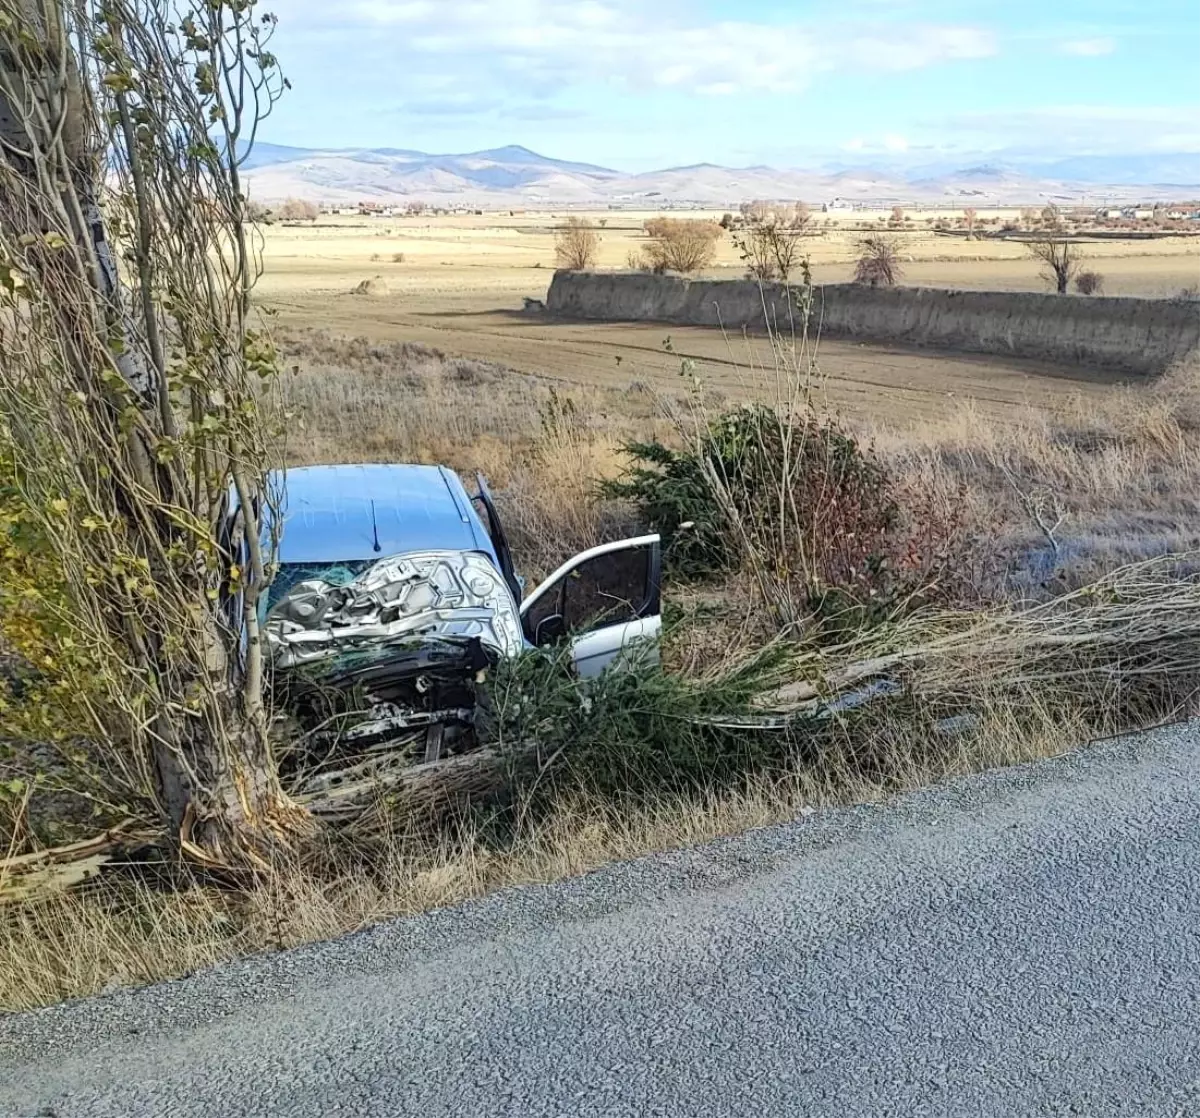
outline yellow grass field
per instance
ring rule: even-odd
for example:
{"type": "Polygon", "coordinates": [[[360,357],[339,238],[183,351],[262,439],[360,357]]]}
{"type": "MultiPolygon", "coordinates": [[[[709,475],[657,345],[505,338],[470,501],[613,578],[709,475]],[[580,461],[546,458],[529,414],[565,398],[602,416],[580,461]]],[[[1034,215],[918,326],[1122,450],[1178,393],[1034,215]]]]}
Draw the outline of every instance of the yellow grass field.
{"type": "MultiPolygon", "coordinates": [[[[544,299],[554,268],[554,230],[564,213],[514,213],[425,217],[323,217],[314,225],[265,226],[259,300],[277,310],[280,326],[321,328],[380,341],[416,341],[452,354],[500,362],[543,377],[610,388],[639,382],[663,391],[677,389],[680,358],[693,357],[707,386],[731,397],[762,394],[770,388],[770,352],[764,340],[722,336],[719,331],[646,325],[558,323],[522,313],[523,298],[544,299]],[[360,282],[382,276],[386,292],[369,296],[350,294],[360,282]],[[669,333],[673,352],[663,350],[669,333]]],[[[1034,361],[822,340],[819,359],[831,403],[851,415],[902,422],[934,418],[967,397],[997,415],[1023,403],[1054,410],[1075,395],[1105,391],[1118,377],[1091,369],[1054,367],[1034,361]]],[[[1038,266],[1019,244],[937,235],[923,225],[927,218],[962,216],[950,211],[912,213],[918,229],[898,232],[906,283],[991,289],[1045,290],[1038,266]]],[[[1086,245],[1087,266],[1104,274],[1106,294],[1164,297],[1200,283],[1200,236],[1154,240],[1105,241],[1086,245]]],[[[851,277],[855,244],[864,224],[881,227],[888,214],[814,214],[817,228],[808,245],[816,282],[843,282],[851,277]]],[[[643,222],[654,213],[622,211],[583,215],[603,223],[598,266],[618,268],[644,243],[643,222]]],[[[743,268],[729,236],[724,236],[710,276],[740,276],[743,268]]],[[[980,217],[1015,217],[1014,211],[981,211],[980,217]]],[[[720,213],[688,213],[679,216],[720,218],[720,213]]]]}

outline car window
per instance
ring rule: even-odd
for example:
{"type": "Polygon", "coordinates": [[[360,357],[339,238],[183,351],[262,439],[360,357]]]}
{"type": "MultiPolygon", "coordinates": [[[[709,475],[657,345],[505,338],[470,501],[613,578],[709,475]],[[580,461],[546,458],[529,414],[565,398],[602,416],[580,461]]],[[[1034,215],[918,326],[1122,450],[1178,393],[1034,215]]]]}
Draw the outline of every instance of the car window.
{"type": "Polygon", "coordinates": [[[556,633],[589,631],[634,620],[641,616],[652,591],[649,585],[652,549],[648,546],[611,552],[582,561],[564,575],[545,593],[530,605],[525,614],[525,629],[529,639],[539,643],[538,636],[543,622],[560,614],[563,620],[556,633]]]}
{"type": "Polygon", "coordinates": [[[564,582],[564,613],[567,626],[569,630],[587,630],[634,620],[638,617],[647,598],[648,548],[639,548],[601,555],[585,561],[568,574],[564,582]]]}

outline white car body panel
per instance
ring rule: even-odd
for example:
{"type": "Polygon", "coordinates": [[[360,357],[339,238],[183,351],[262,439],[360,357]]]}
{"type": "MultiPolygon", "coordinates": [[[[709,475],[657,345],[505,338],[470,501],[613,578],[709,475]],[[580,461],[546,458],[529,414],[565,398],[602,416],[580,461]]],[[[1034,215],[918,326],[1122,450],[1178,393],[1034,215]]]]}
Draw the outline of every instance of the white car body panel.
{"type": "MultiPolygon", "coordinates": [[[[636,646],[637,658],[648,664],[655,664],[658,660],[657,641],[661,633],[661,613],[656,613],[632,621],[605,626],[576,636],[572,640],[572,657],[579,675],[584,678],[595,677],[618,658],[629,660],[636,646]]],[[[563,563],[526,598],[521,606],[522,619],[544,595],[554,592],[564,578],[580,565],[594,558],[627,550],[645,548],[659,543],[660,539],[656,533],[607,543],[585,550],[563,563]]]]}

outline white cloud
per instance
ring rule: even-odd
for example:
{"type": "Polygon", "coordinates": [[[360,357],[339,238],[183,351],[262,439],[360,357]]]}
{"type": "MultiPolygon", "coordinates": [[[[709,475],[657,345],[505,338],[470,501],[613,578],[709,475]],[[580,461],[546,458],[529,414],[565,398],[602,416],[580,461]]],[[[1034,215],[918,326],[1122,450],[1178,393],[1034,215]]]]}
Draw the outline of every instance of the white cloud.
{"type": "Polygon", "coordinates": [[[1116,50],[1117,44],[1115,39],[1108,37],[1067,40],[1060,44],[1060,51],[1066,54],[1084,57],[1097,57],[1111,54],[1116,50]]]}
{"type": "Polygon", "coordinates": [[[902,136],[894,134],[890,134],[884,137],[884,148],[890,152],[902,152],[907,151],[909,145],[907,139],[902,136]]]}
{"type": "MultiPolygon", "coordinates": [[[[453,73],[456,86],[479,93],[523,92],[533,84],[545,91],[591,82],[641,90],[656,88],[710,96],[798,92],[823,72],[863,69],[892,72],[916,69],[951,60],[988,57],[998,50],[992,33],[974,26],[900,24],[843,27],[801,22],[765,23],[747,19],[704,22],[684,0],[572,0],[455,0],[349,0],[337,5],[320,5],[314,0],[291,0],[291,19],[314,29],[347,31],[352,24],[363,32],[359,40],[374,57],[387,50],[392,74],[401,85],[428,72],[453,73]]],[[[280,15],[286,18],[287,0],[281,0],[280,15]]]]}
{"type": "Polygon", "coordinates": [[[951,129],[964,136],[966,145],[995,149],[1011,147],[1038,151],[1081,153],[1127,152],[1200,152],[1200,105],[1130,107],[1098,105],[1059,105],[1025,110],[980,112],[957,114],[937,122],[938,130],[951,129]]]}

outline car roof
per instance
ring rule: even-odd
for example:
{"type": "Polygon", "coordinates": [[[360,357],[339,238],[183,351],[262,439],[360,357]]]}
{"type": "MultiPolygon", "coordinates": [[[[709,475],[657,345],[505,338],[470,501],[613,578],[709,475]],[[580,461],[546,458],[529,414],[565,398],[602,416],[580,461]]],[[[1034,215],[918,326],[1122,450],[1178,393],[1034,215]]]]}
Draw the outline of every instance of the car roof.
{"type": "Polygon", "coordinates": [[[392,555],[431,550],[464,550],[484,552],[497,564],[495,549],[459,477],[446,467],[405,464],[368,464],[360,465],[328,465],[292,468],[283,473],[284,517],[278,556],[280,563],[330,563],[377,559],[392,555]]]}

